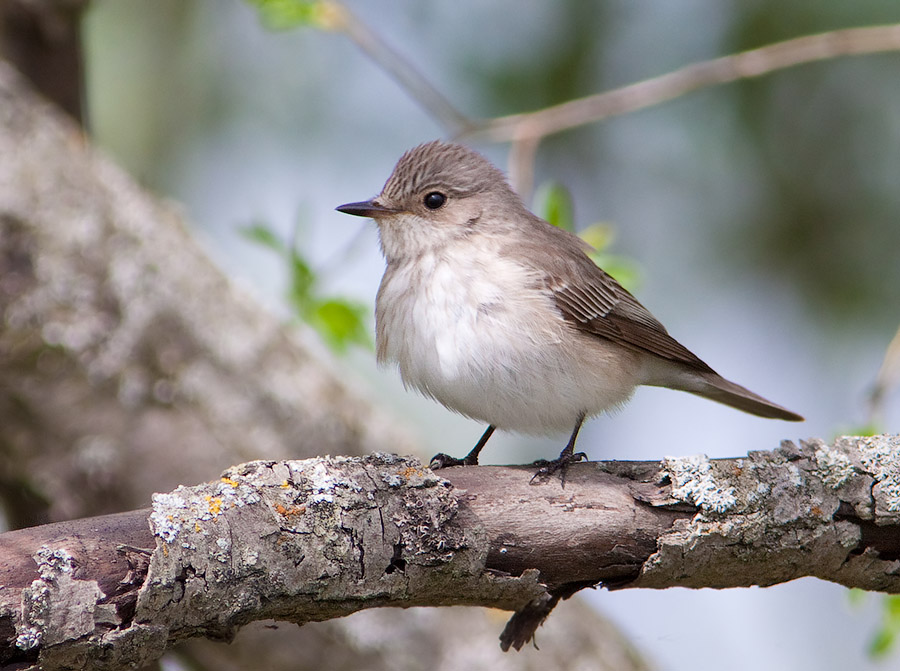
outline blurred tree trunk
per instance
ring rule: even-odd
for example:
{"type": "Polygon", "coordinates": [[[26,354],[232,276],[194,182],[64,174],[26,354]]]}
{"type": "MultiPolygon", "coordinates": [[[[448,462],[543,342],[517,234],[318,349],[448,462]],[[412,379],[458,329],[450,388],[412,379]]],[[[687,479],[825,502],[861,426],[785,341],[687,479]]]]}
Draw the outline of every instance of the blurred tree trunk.
{"type": "MultiPolygon", "coordinates": [[[[320,346],[287,329],[224,278],[189,235],[177,209],[142,191],[118,168],[92,150],[78,127],[30,90],[14,70],[0,62],[0,445],[0,498],[11,527],[145,507],[153,491],[168,491],[180,483],[213,479],[228,465],[252,459],[285,459],[328,453],[411,452],[413,445],[396,423],[363,398],[320,346]]],[[[539,635],[542,648],[504,657],[496,643],[504,615],[493,621],[489,611],[376,611],[302,628],[250,625],[241,632],[234,648],[199,640],[184,647],[180,654],[195,668],[454,669],[545,668],[551,659],[555,668],[637,669],[646,667],[628,643],[591,610],[567,603],[539,635]]]]}
{"type": "Polygon", "coordinates": [[[82,15],[88,4],[88,0],[6,0],[0,4],[0,54],[22,72],[30,81],[36,90],[55,103],[80,124],[85,125],[83,98],[83,56],[80,25],[82,15]]]}

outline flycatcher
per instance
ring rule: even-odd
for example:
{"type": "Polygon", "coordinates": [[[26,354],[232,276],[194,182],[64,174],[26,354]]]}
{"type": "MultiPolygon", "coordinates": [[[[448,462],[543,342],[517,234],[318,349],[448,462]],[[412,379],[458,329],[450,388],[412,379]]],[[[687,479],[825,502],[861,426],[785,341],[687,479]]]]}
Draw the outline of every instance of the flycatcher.
{"type": "Polygon", "coordinates": [[[376,338],[378,363],[397,363],[403,382],[460,414],[486,422],[490,426],[469,454],[460,460],[440,453],[432,461],[432,468],[477,464],[479,453],[496,428],[534,434],[547,434],[571,430],[571,437],[557,459],[544,462],[536,475],[548,475],[586,456],[573,451],[577,435],[585,419],[625,403],[638,385],[660,386],[689,392],[762,417],[802,422],[802,417],[724,378],[669,335],[665,328],[628,292],[589,258],[589,244],[530,213],[499,170],[478,153],[460,145],[433,141],[404,153],[381,192],[375,199],[338,206],[337,211],[375,219],[387,265],[376,299],[376,338]]]}

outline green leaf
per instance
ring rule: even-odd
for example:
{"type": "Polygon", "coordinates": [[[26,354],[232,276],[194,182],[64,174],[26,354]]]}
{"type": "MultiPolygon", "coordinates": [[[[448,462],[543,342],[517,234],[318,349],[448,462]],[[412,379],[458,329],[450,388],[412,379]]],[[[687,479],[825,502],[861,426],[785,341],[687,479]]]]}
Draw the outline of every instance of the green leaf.
{"type": "Polygon", "coordinates": [[[895,646],[897,636],[900,631],[900,596],[894,595],[884,596],[882,603],[882,625],[869,643],[869,653],[872,658],[882,658],[892,651],[895,646]]]}
{"type": "Polygon", "coordinates": [[[309,321],[315,306],[314,288],[316,279],[312,270],[306,262],[296,252],[292,252],[289,261],[289,268],[290,276],[287,297],[299,317],[305,321],[309,321]]]}
{"type": "Polygon", "coordinates": [[[249,4],[256,7],[260,15],[261,20],[270,30],[286,30],[304,26],[328,30],[335,30],[342,25],[342,11],[339,6],[327,0],[246,0],[249,4]]]}
{"type": "MultiPolygon", "coordinates": [[[[611,246],[615,238],[615,229],[610,223],[598,222],[581,231],[577,234],[597,251],[589,255],[596,264],[603,269],[627,289],[633,292],[640,282],[641,274],[639,266],[625,257],[609,254],[604,251],[611,246]]],[[[559,183],[547,182],[539,188],[535,197],[536,209],[549,223],[570,232],[574,232],[574,209],[569,191],[559,183]]]]}
{"type": "Polygon", "coordinates": [[[365,324],[365,319],[367,312],[366,307],[337,299],[327,299],[318,304],[313,311],[311,323],[323,337],[338,351],[344,351],[349,344],[372,346],[365,324]]]}
{"type": "Polygon", "coordinates": [[[255,242],[283,255],[286,251],[286,244],[279,238],[275,232],[263,223],[258,222],[239,229],[239,233],[248,240],[255,242]]]}
{"type": "Polygon", "coordinates": [[[893,624],[900,626],[900,596],[896,595],[887,595],[884,600],[885,613],[893,624]]]}
{"type": "Polygon", "coordinates": [[[850,435],[855,436],[872,436],[882,434],[886,432],[885,428],[881,426],[876,422],[871,423],[857,424],[840,424],[829,433],[832,441],[844,436],[850,435]]]}
{"type": "Polygon", "coordinates": [[[534,200],[539,204],[536,208],[543,218],[553,225],[574,233],[574,210],[571,196],[568,190],[559,183],[548,182],[539,187],[534,200]]]}
{"type": "Polygon", "coordinates": [[[858,426],[853,429],[853,433],[846,433],[841,435],[875,436],[884,433],[884,428],[873,422],[858,426]]]}
{"type": "Polygon", "coordinates": [[[887,655],[895,644],[896,632],[892,629],[884,627],[878,631],[870,642],[869,649],[869,655],[873,658],[881,658],[887,655]]]}
{"type": "Polygon", "coordinates": [[[616,235],[615,229],[611,224],[599,222],[587,227],[578,232],[578,235],[596,250],[600,252],[611,246],[615,239],[616,235]]]}
{"type": "Polygon", "coordinates": [[[632,293],[640,286],[642,278],[642,272],[638,264],[623,256],[603,253],[597,253],[589,255],[592,260],[625,288],[632,293]]]}
{"type": "Polygon", "coordinates": [[[867,598],[869,593],[859,588],[850,588],[847,593],[848,595],[848,600],[851,606],[859,607],[867,598]]]}
{"type": "Polygon", "coordinates": [[[294,312],[300,320],[310,325],[336,351],[343,352],[351,344],[373,347],[367,329],[367,317],[369,312],[366,307],[337,298],[320,296],[317,290],[318,279],[315,271],[297,249],[282,240],[264,223],[256,223],[239,230],[244,237],[277,253],[288,266],[289,284],[286,297],[294,312]]]}

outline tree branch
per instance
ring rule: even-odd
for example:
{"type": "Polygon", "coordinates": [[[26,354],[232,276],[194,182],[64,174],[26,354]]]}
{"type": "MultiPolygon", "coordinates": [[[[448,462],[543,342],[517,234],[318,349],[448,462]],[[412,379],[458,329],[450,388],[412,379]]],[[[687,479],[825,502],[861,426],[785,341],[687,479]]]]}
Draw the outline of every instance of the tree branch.
{"type": "Polygon", "coordinates": [[[386,43],[379,35],[371,30],[342,3],[335,0],[322,0],[322,13],[329,18],[322,23],[332,29],[341,29],[375,63],[398,83],[423,109],[452,135],[460,135],[473,130],[473,122],[455,108],[449,100],[439,91],[406,59],[401,56],[386,43]]]}
{"type": "Polygon", "coordinates": [[[41,664],[44,669],[67,667],[115,668],[150,661],[179,639],[200,636],[229,639],[245,623],[266,617],[304,624],[375,607],[482,605],[516,611],[501,638],[504,647],[522,647],[557,602],[585,586],[630,587],[730,587],[775,584],[808,575],[868,590],[900,593],[900,437],[843,438],[830,447],[817,440],[737,459],[670,458],[660,462],[600,462],[572,466],[564,490],[556,479],[532,486],[529,467],[476,467],[447,469],[438,477],[415,460],[380,454],[368,457],[252,462],[228,469],[221,480],[155,496],[152,512],[140,511],[0,534],[0,553],[5,589],[0,592],[0,631],[5,637],[0,662],[41,664]]]}
{"type": "Polygon", "coordinates": [[[900,384],[900,329],[899,327],[887,348],[882,362],[871,390],[868,395],[867,426],[874,426],[881,422],[881,417],[883,413],[885,400],[889,393],[900,384]]]}
{"type": "Polygon", "coordinates": [[[549,135],[660,104],[699,89],[763,75],[794,66],[838,57],[900,50],[900,24],[892,25],[846,29],[792,39],[736,54],[691,64],[666,74],[622,87],[531,112],[499,117],[471,124],[472,130],[461,134],[496,142],[511,142],[510,167],[511,181],[521,196],[529,197],[532,187],[533,158],[541,140],[549,135]]]}
{"type": "Polygon", "coordinates": [[[332,28],[344,30],[360,47],[439,123],[455,138],[469,137],[495,142],[512,142],[509,171],[512,183],[523,198],[530,193],[534,158],[539,142],[549,135],[660,104],[699,89],[759,76],[803,64],[846,56],[870,54],[900,50],[900,24],[843,29],[791,39],[735,54],[690,64],[668,73],[622,87],[534,111],[481,120],[470,119],[461,113],[405,59],[400,56],[337,1],[325,2],[333,13],[332,28]]]}
{"type": "Polygon", "coordinates": [[[632,112],[664,102],[701,88],[759,76],[802,64],[845,56],[869,54],[900,50],[900,24],[846,29],[796,38],[735,54],[691,64],[666,74],[619,88],[570,101],[533,112],[500,117],[477,123],[471,135],[496,142],[520,141],[526,138],[539,138],[607,118],[632,112]]]}

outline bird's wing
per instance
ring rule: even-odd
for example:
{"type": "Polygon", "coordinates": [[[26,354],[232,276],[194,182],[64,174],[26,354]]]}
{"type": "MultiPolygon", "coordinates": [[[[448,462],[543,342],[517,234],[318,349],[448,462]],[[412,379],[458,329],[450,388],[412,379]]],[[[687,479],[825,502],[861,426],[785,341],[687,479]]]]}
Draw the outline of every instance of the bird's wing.
{"type": "Polygon", "coordinates": [[[699,358],[669,335],[661,323],[615,280],[596,265],[588,255],[592,249],[578,237],[556,228],[533,215],[523,218],[520,234],[512,245],[503,252],[531,269],[536,288],[550,296],[564,319],[581,333],[613,342],[635,351],[650,354],[698,373],[683,380],[679,376],[660,378],[648,383],[685,390],[759,416],[802,422],[802,417],[744,388],[721,377],[699,358]]]}
{"type": "Polygon", "coordinates": [[[583,332],[615,342],[629,348],[649,353],[674,362],[684,364],[701,371],[713,372],[704,362],[668,334],[664,326],[626,290],[604,271],[591,263],[590,267],[582,264],[577,282],[565,281],[557,277],[549,276],[547,286],[559,310],[567,321],[583,332]]]}
{"type": "Polygon", "coordinates": [[[542,290],[549,292],[564,319],[581,332],[617,343],[630,349],[650,354],[694,369],[700,372],[714,372],[707,364],[669,335],[664,326],[619,283],[595,264],[588,255],[594,249],[577,236],[558,228],[527,212],[520,221],[514,245],[507,248],[504,252],[532,269],[542,290]]]}

